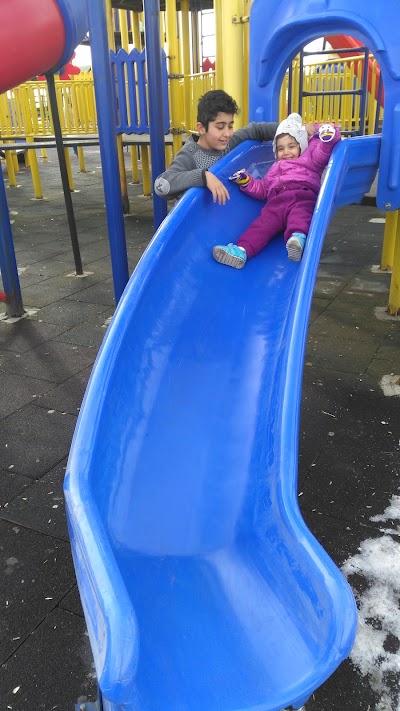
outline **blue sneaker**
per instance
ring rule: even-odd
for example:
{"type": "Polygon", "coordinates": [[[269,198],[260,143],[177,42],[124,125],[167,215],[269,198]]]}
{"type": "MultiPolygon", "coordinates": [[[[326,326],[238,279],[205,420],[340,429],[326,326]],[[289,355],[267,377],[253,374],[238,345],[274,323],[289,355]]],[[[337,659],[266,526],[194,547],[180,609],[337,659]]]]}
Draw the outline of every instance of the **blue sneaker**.
{"type": "Polygon", "coordinates": [[[245,249],[232,243],[225,246],[223,245],[218,245],[213,248],[213,258],[220,263],[239,269],[243,268],[247,259],[247,255],[245,249]]]}
{"type": "Polygon", "coordinates": [[[288,254],[289,260],[298,262],[301,261],[303,251],[306,239],[306,235],[302,233],[295,232],[291,236],[286,243],[286,247],[288,254]]]}

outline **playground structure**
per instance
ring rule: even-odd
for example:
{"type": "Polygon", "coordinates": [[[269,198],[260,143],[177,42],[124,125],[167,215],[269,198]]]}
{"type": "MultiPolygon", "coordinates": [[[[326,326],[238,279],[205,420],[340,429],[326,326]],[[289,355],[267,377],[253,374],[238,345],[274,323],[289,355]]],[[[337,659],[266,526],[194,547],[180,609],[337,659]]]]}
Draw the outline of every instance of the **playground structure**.
{"type": "MultiPolygon", "coordinates": [[[[345,53],[345,59],[325,59],[322,55],[312,63],[303,64],[302,51],[292,61],[290,69],[284,74],[280,91],[279,118],[287,114],[288,110],[300,111],[306,121],[333,120],[342,127],[343,136],[380,132],[383,116],[381,105],[382,85],[377,59],[368,55],[368,93],[364,61],[345,53]]],[[[131,10],[112,10],[108,0],[107,28],[108,46],[111,51],[111,67],[116,93],[114,97],[119,177],[124,213],[129,212],[128,180],[123,149],[129,150],[131,160],[130,173],[133,184],[142,181],[144,195],[152,195],[151,147],[144,35],[140,30],[144,14],[131,10]]],[[[189,15],[193,35],[197,32],[198,12],[188,13],[188,6],[182,2],[180,13],[180,32],[172,18],[176,15],[175,0],[168,0],[165,12],[160,14],[161,43],[167,50],[173,44],[179,60],[178,64],[164,54],[162,69],[165,160],[167,165],[181,145],[185,134],[195,129],[197,101],[200,95],[216,85],[218,72],[194,71],[201,68],[197,43],[193,43],[193,65],[188,65],[189,15]]],[[[7,169],[10,188],[16,186],[19,167],[16,151],[21,152],[21,140],[27,148],[25,155],[31,173],[35,199],[43,198],[38,155],[46,162],[48,148],[57,147],[47,85],[45,81],[23,82],[0,96],[0,132],[7,169]]],[[[54,81],[63,142],[65,170],[64,189],[77,275],[83,273],[70,193],[74,189],[73,169],[71,165],[70,148],[76,150],[80,171],[86,171],[84,149],[99,142],[93,73],[77,74],[74,80],[54,81]]],[[[394,259],[397,230],[397,217],[389,213],[380,267],[384,270],[394,270],[387,308],[391,314],[396,314],[400,308],[399,270],[394,259]]],[[[244,79],[247,75],[248,17],[240,16],[243,21],[239,29],[244,55],[244,79]]],[[[217,56],[230,67],[231,61],[217,32],[217,56]]],[[[340,43],[359,47],[360,43],[345,36],[336,37],[331,41],[338,50],[340,43]]],[[[165,203],[155,205],[155,222],[157,227],[165,215],[165,203]]],[[[244,108],[236,124],[248,118],[248,103],[243,97],[244,108]]],[[[216,28],[220,28],[220,14],[224,9],[218,1],[216,5],[216,28]]],[[[223,70],[224,77],[228,74],[232,83],[235,74],[223,70]]],[[[250,5],[244,2],[242,12],[250,5]]]]}
{"type": "MultiPolygon", "coordinates": [[[[302,263],[289,263],[282,241],[276,240],[242,271],[223,269],[212,260],[211,250],[224,233],[234,240],[259,211],[259,205],[239,192],[222,209],[204,189],[189,189],[159,228],[124,292],[96,362],[80,414],[70,454],[65,485],[68,520],[75,566],[99,683],[99,705],[106,711],[241,710],[279,711],[285,707],[300,708],[349,653],[356,633],[356,607],[347,582],[305,525],[297,503],[297,465],[301,378],[310,307],[323,239],[336,207],[360,201],[379,170],[377,205],[384,209],[399,210],[400,192],[397,152],[400,63],[394,19],[399,15],[395,0],[389,0],[385,14],[364,0],[355,0],[350,14],[345,0],[331,0],[328,15],[324,1],[277,2],[254,0],[251,13],[250,120],[274,120],[285,68],[303,45],[321,34],[351,33],[377,55],[385,85],[383,136],[360,136],[340,143],[334,150],[317,203],[302,263]]],[[[263,174],[273,159],[271,146],[247,142],[217,163],[214,171],[227,185],[230,174],[242,166],[255,175],[263,174]]]]}
{"type": "MultiPolygon", "coordinates": [[[[1,9],[0,50],[3,69],[0,75],[0,93],[43,71],[53,74],[66,64],[77,45],[84,35],[87,25],[87,15],[85,5],[78,11],[74,0],[66,0],[61,9],[53,0],[41,0],[28,8],[22,0],[17,0],[12,6],[8,4],[1,9]],[[32,53],[28,42],[22,45],[17,61],[11,63],[8,58],[14,56],[20,33],[30,33],[37,39],[41,38],[46,40],[39,43],[32,53]]],[[[18,275],[2,170],[0,171],[0,264],[6,301],[7,315],[19,317],[24,313],[18,275]]]]}
{"type": "MultiPolygon", "coordinates": [[[[396,166],[382,150],[379,135],[345,140],[335,152],[319,200],[302,264],[289,264],[278,240],[239,275],[212,263],[210,249],[227,229],[233,237],[253,219],[257,207],[240,195],[222,210],[201,189],[188,192],[157,233],[124,294],[94,370],[73,443],[66,482],[68,514],[75,564],[99,681],[99,702],[105,711],[190,708],[277,710],[288,704],[298,707],[334,670],[348,653],[355,635],[355,608],[350,588],[301,520],[296,498],[299,401],[304,348],[311,298],[323,237],[335,207],[362,199],[379,166],[383,177],[378,186],[378,202],[399,209],[396,166]]],[[[284,9],[257,0],[252,8],[251,118],[275,116],[285,63],[320,29],[354,32],[380,56],[385,83],[385,120],[383,129],[389,150],[398,135],[395,108],[400,74],[393,31],[396,8],[392,0],[387,8],[390,23],[360,2],[351,17],[341,1],[331,2],[332,15],[326,28],[326,3],[302,2],[302,22],[298,23],[299,4],[287,2],[284,9]]],[[[246,144],[215,166],[221,180],[243,165],[253,172],[266,170],[272,157],[270,147],[246,144]]],[[[102,24],[92,2],[89,6],[94,39],[102,24]]],[[[98,72],[106,66],[107,52],[95,58],[98,72]]],[[[122,214],[120,195],[114,192],[115,216],[122,214]]],[[[103,120],[110,105],[103,95],[103,120]]],[[[109,155],[111,181],[117,175],[109,155]]],[[[3,238],[6,215],[1,213],[1,233],[3,238]]],[[[82,11],[80,5],[70,9],[72,17],[82,11]]],[[[108,133],[101,124],[100,141],[108,133]]]]}

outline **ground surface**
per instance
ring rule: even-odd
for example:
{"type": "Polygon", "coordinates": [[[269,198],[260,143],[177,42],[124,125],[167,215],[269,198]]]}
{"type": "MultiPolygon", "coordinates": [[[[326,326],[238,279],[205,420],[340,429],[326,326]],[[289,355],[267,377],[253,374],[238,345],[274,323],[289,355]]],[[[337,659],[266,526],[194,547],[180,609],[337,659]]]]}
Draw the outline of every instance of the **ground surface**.
{"type": "MultiPolygon", "coordinates": [[[[91,655],[72,565],[64,509],[62,485],[71,439],[87,381],[114,305],[99,152],[96,147],[85,151],[88,172],[81,175],[73,162],[76,191],[73,198],[84,269],[92,274],[80,280],[76,277],[56,155],[50,151],[50,162],[40,167],[46,201],[35,201],[28,169],[18,175],[19,188],[7,189],[24,305],[36,312],[14,324],[0,322],[0,529],[4,571],[1,583],[0,654],[0,711],[72,711],[78,697],[96,699],[96,686],[91,655]]],[[[395,375],[400,376],[400,320],[385,318],[390,275],[371,272],[371,266],[380,262],[383,232],[382,213],[373,206],[351,206],[338,211],[328,232],[315,289],[304,376],[300,441],[299,502],[308,525],[338,565],[343,566],[359,602],[361,627],[353,653],[309,701],[306,711],[398,711],[400,671],[400,561],[398,543],[400,528],[400,485],[399,480],[400,396],[385,395],[380,383],[385,376],[389,390],[395,375]]],[[[153,233],[152,200],[141,196],[141,186],[129,185],[131,212],[125,219],[129,266],[132,271],[153,233]]]]}

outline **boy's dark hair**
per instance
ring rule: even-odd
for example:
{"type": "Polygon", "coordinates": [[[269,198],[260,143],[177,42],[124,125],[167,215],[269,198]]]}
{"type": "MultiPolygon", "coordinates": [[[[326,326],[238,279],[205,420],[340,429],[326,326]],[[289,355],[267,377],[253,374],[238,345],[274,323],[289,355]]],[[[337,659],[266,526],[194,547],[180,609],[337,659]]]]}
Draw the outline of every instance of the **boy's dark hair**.
{"type": "Polygon", "coordinates": [[[235,115],[239,113],[239,108],[234,99],[223,90],[211,90],[206,93],[199,99],[197,115],[197,121],[201,123],[207,132],[208,128],[209,122],[214,120],[219,112],[235,115]]]}

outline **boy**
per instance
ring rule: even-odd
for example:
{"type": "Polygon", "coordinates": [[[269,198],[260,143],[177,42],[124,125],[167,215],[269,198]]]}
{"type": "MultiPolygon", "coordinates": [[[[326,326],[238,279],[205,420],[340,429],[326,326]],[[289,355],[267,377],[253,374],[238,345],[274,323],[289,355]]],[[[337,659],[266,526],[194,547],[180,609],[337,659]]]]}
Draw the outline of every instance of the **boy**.
{"type": "Polygon", "coordinates": [[[211,191],[214,201],[223,206],[229,197],[228,190],[218,178],[208,170],[214,163],[228,153],[241,142],[248,139],[263,141],[273,140],[278,124],[274,122],[253,122],[235,132],[233,128],[234,117],[239,111],[237,104],[232,97],[222,90],[211,90],[202,96],[199,101],[196,127],[199,135],[191,135],[173,160],[169,168],[155,179],[154,188],[157,195],[168,199],[179,197],[187,188],[205,186],[211,191]]]}

